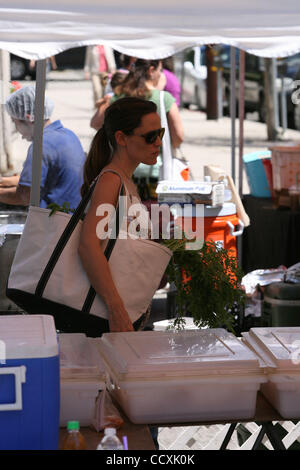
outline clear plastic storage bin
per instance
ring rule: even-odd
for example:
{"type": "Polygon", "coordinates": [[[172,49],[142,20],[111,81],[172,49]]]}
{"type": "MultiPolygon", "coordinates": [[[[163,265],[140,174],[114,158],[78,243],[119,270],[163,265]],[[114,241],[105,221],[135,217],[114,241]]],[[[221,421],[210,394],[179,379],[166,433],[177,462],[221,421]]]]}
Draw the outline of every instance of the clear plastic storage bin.
{"type": "Polygon", "coordinates": [[[266,397],[283,418],[289,419],[300,418],[300,412],[299,404],[300,400],[300,327],[269,327],[267,328],[253,328],[247,333],[243,333],[243,337],[246,343],[255,351],[264,367],[268,381],[262,385],[261,390],[266,397]]]}
{"type": "Polygon", "coordinates": [[[233,335],[222,329],[207,329],[205,330],[175,331],[153,331],[114,333],[106,333],[99,339],[98,348],[106,364],[110,382],[110,391],[133,423],[171,423],[253,418],[255,412],[257,392],[261,384],[266,380],[256,355],[233,335]]]}
{"type": "Polygon", "coordinates": [[[94,415],[96,399],[100,391],[104,390],[106,385],[104,365],[98,352],[94,341],[88,338],[83,334],[66,334],[59,334],[60,356],[60,426],[66,426],[68,421],[79,421],[81,426],[89,426],[92,422],[94,415]]]}

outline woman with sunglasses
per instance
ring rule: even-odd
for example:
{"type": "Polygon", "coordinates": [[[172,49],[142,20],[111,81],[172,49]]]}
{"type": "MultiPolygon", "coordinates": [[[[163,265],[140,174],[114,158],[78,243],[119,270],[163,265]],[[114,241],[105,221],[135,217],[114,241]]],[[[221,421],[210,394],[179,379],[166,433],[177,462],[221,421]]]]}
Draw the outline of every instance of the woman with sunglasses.
{"type": "MultiPolygon", "coordinates": [[[[160,91],[157,89],[162,69],[162,61],[158,60],[151,60],[137,59],[134,65],[134,68],[126,77],[120,86],[115,90],[115,94],[106,105],[107,106],[120,98],[127,96],[143,98],[154,102],[157,106],[158,114],[160,114],[160,91]]],[[[183,126],[175,98],[168,92],[164,92],[164,102],[170,134],[172,147],[177,149],[183,141],[184,135],[183,126]]],[[[98,130],[103,123],[105,107],[102,107],[100,112],[94,115],[91,121],[91,127],[98,130]]]]}
{"type": "MultiPolygon", "coordinates": [[[[111,208],[117,206],[121,183],[125,186],[129,205],[138,203],[143,211],[132,177],[135,170],[140,163],[150,166],[156,163],[160,150],[164,131],[161,127],[160,117],[157,113],[157,107],[153,102],[138,98],[124,98],[118,100],[107,108],[103,125],[93,139],[84,169],[84,183],[82,187],[82,196],[86,193],[92,182],[98,177],[97,183],[92,196],[89,208],[82,225],[79,252],[83,266],[90,280],[91,284],[104,301],[108,311],[108,319],[98,317],[90,320],[94,322],[93,326],[99,335],[106,331],[130,331],[140,328],[142,319],[133,325],[114,283],[110,271],[108,263],[104,255],[104,248],[108,240],[97,232],[100,223],[106,220],[107,213],[101,216],[96,214],[103,213],[98,209],[109,204],[111,208]]],[[[144,216],[148,218],[148,212],[144,208],[144,216]]]]}

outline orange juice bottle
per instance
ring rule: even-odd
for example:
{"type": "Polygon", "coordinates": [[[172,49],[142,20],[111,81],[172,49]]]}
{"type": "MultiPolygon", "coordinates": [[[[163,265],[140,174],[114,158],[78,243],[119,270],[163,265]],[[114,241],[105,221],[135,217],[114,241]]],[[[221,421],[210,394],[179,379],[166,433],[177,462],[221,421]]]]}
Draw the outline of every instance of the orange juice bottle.
{"type": "Polygon", "coordinates": [[[68,434],[64,441],[63,450],[86,450],[86,445],[85,440],[79,429],[80,429],[79,422],[77,421],[68,421],[67,426],[68,434]]]}

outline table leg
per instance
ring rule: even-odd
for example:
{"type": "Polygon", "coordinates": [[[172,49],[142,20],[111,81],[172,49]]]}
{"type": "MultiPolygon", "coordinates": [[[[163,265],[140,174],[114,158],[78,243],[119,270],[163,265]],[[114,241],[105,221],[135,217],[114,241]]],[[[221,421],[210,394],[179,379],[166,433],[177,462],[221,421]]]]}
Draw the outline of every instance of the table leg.
{"type": "Polygon", "coordinates": [[[282,442],[282,441],[278,436],[275,429],[273,424],[271,423],[273,422],[267,422],[263,424],[263,426],[265,429],[266,434],[268,437],[275,451],[276,450],[287,450],[282,442]]]}
{"type": "Polygon", "coordinates": [[[230,440],[235,429],[237,425],[237,423],[232,423],[229,428],[222,444],[221,445],[220,450],[226,450],[226,448],[230,440]]]}
{"type": "Polygon", "coordinates": [[[258,450],[258,448],[261,443],[263,438],[266,433],[263,424],[262,426],[258,436],[255,441],[254,446],[253,444],[252,450],[258,450]]]}

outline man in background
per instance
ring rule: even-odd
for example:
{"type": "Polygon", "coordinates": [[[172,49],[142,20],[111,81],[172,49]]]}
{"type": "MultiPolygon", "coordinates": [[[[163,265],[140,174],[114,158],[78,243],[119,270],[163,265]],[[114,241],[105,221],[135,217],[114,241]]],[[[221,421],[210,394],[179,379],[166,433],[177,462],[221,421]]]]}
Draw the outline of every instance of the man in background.
{"type": "MultiPolygon", "coordinates": [[[[41,183],[41,192],[40,207],[46,208],[50,203],[55,203],[61,206],[67,202],[72,209],[76,208],[81,199],[80,190],[83,178],[83,167],[85,159],[85,154],[78,138],[71,130],[65,128],[59,120],[51,122],[50,118],[54,108],[53,102],[46,96],[44,108],[44,122],[42,156],[41,183]]],[[[18,131],[26,141],[33,142],[34,126],[35,87],[27,86],[16,91],[10,95],[5,104],[6,110],[11,117],[18,131]]],[[[29,147],[21,174],[2,178],[0,182],[0,203],[16,205],[29,205],[32,180],[33,143],[29,147]]]]}

